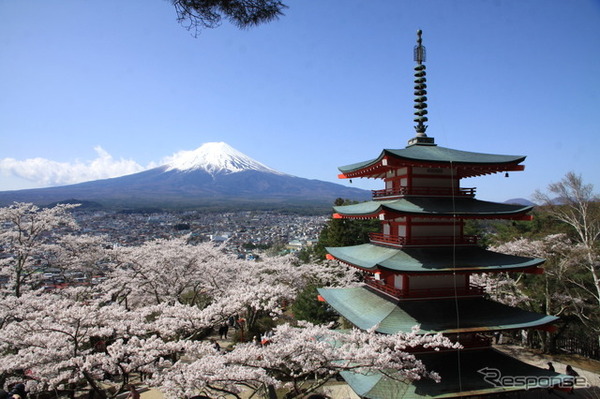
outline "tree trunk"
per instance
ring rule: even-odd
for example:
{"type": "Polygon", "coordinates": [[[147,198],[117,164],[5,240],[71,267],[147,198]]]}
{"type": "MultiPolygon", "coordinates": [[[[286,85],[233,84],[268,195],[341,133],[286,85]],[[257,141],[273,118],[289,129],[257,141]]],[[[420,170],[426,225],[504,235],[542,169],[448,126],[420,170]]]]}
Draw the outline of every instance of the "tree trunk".
{"type": "Polygon", "coordinates": [[[277,396],[276,391],[273,385],[268,385],[267,388],[267,395],[268,399],[278,399],[277,396]]]}
{"type": "Polygon", "coordinates": [[[94,391],[94,398],[98,398],[105,399],[107,398],[106,392],[98,386],[93,378],[86,372],[82,372],[82,373],[90,386],[92,391],[94,391]]]}
{"type": "Polygon", "coordinates": [[[557,351],[556,344],[557,346],[557,335],[553,333],[549,332],[546,333],[546,334],[548,338],[548,343],[547,348],[548,346],[548,352],[546,353],[556,353],[557,351]]]}

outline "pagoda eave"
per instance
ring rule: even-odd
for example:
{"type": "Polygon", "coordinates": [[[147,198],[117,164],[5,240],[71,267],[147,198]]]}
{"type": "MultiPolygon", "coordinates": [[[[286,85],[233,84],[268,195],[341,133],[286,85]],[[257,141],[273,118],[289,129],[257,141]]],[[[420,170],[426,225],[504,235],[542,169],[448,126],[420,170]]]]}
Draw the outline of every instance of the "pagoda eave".
{"type": "Polygon", "coordinates": [[[515,205],[482,201],[471,198],[465,198],[439,197],[435,198],[427,197],[410,196],[397,199],[387,200],[374,200],[351,205],[338,206],[334,207],[335,218],[373,218],[382,216],[385,220],[398,217],[409,216],[435,218],[450,218],[505,219],[528,220],[527,213],[532,210],[532,206],[515,205]]]}
{"type": "MultiPolygon", "coordinates": [[[[440,168],[449,168],[449,163],[434,163],[410,162],[392,163],[385,166],[380,162],[368,167],[352,171],[348,171],[338,174],[339,179],[363,178],[384,179],[389,171],[405,167],[440,168]]],[[[457,163],[451,165],[456,169],[456,173],[455,177],[462,178],[474,177],[506,172],[523,171],[526,165],[518,165],[514,164],[504,165],[474,165],[468,164],[464,165],[457,163]]]]}
{"type": "MultiPolygon", "coordinates": [[[[533,220],[533,216],[526,213],[530,211],[529,210],[515,214],[477,214],[459,213],[437,214],[427,214],[428,216],[443,219],[456,219],[469,220],[473,219],[480,220],[484,219],[487,220],[505,220],[528,221],[533,220]]],[[[383,211],[367,217],[362,217],[358,215],[351,215],[346,216],[338,213],[339,218],[345,217],[346,218],[378,218],[382,220],[387,220],[407,216],[423,216],[423,213],[398,212],[394,211],[383,211]]]]}
{"type": "Polygon", "coordinates": [[[359,328],[365,330],[376,328],[376,331],[385,334],[394,334],[400,332],[410,332],[416,324],[420,327],[419,334],[438,333],[467,333],[501,331],[540,327],[559,321],[557,317],[544,315],[512,307],[479,297],[473,298],[456,298],[438,299],[428,298],[420,300],[404,301],[395,300],[366,286],[349,288],[322,288],[318,290],[325,301],[344,317],[359,328]],[[457,324],[458,315],[461,323],[457,324]]]}
{"type": "Polygon", "coordinates": [[[457,177],[462,178],[474,177],[493,174],[498,173],[518,171],[522,171],[525,169],[525,165],[507,165],[503,167],[490,168],[482,165],[477,167],[458,168],[457,177]]]}
{"type": "Polygon", "coordinates": [[[396,248],[371,244],[363,244],[355,246],[339,247],[327,247],[328,259],[334,259],[361,270],[373,273],[379,270],[385,270],[410,274],[426,274],[430,273],[439,274],[455,272],[465,273],[480,272],[524,272],[536,274],[544,271],[539,267],[545,260],[541,258],[533,258],[502,254],[484,249],[476,246],[455,248],[445,247],[396,248]]]}
{"type": "Polygon", "coordinates": [[[519,171],[524,170],[524,165],[519,164],[524,161],[525,156],[512,156],[467,152],[437,146],[418,145],[396,150],[386,149],[375,159],[341,167],[339,169],[342,173],[337,177],[344,178],[383,178],[388,171],[406,167],[441,168],[451,168],[456,169],[457,177],[471,177],[502,172],[519,171]]]}
{"type": "Polygon", "coordinates": [[[375,273],[379,268],[376,264],[370,267],[366,266],[361,266],[345,260],[336,257],[330,254],[327,254],[326,257],[327,260],[334,260],[342,263],[350,267],[352,267],[368,273],[375,273]]]}

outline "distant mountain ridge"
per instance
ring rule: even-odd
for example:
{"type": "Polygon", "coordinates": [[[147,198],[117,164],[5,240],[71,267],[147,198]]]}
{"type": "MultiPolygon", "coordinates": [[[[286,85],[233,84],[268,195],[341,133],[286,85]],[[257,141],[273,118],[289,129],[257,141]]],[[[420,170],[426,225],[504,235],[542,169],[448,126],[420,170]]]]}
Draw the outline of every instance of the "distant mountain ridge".
{"type": "Polygon", "coordinates": [[[347,187],[340,184],[308,179],[285,174],[270,168],[223,143],[207,143],[193,151],[183,151],[176,154],[165,165],[134,174],[108,179],[99,180],[65,186],[0,192],[0,206],[5,206],[15,201],[30,202],[43,206],[53,203],[73,199],[96,202],[104,206],[124,208],[155,207],[170,209],[194,208],[231,209],[272,209],[313,208],[330,209],[336,197],[362,201],[370,198],[371,191],[347,187]]]}
{"type": "Polygon", "coordinates": [[[512,199],[511,199],[504,201],[504,203],[511,204],[521,205],[530,206],[534,206],[538,205],[533,202],[524,198],[514,198],[512,199]]]}

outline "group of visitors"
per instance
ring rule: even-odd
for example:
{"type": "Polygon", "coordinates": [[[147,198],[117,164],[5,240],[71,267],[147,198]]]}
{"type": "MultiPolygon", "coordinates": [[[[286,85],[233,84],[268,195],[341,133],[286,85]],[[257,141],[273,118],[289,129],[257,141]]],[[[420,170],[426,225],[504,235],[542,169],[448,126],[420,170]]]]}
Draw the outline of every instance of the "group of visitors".
{"type": "MultiPolygon", "coordinates": [[[[570,393],[574,393],[574,386],[577,382],[577,377],[579,377],[579,373],[576,370],[575,371],[571,365],[566,365],[565,372],[565,374],[571,377],[573,377],[572,378],[568,380],[568,390],[570,393]]],[[[553,371],[551,372],[556,372],[555,368],[552,362],[547,362],[548,370],[553,371]]]]}
{"type": "MultiPolygon", "coordinates": [[[[579,376],[578,372],[574,370],[572,366],[570,365],[566,365],[565,374],[570,376],[575,377],[579,376]]],[[[555,372],[556,371],[554,366],[552,362],[548,362],[547,364],[548,366],[548,370],[555,372]]]]}

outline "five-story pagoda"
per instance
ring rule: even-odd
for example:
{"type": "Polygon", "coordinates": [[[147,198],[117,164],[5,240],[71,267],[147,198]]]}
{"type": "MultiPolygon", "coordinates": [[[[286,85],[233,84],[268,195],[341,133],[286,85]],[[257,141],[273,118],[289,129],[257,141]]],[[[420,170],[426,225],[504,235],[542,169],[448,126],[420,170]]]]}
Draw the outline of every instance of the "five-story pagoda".
{"type": "Polygon", "coordinates": [[[362,271],[365,285],[359,287],[339,289],[320,289],[320,294],[337,312],[361,329],[374,329],[380,333],[410,332],[413,326],[419,325],[422,333],[442,333],[462,344],[463,349],[417,354],[427,367],[441,374],[440,384],[429,380],[406,383],[392,379],[381,373],[364,374],[344,373],[344,377],[359,396],[367,398],[457,397],[479,395],[544,387],[562,377],[553,372],[524,364],[493,349],[489,337],[491,333],[534,328],[548,329],[557,318],[527,311],[495,302],[487,298],[483,288],[472,284],[471,277],[478,273],[509,272],[541,273],[542,259],[506,255],[486,250],[477,245],[477,237],[464,234],[467,219],[493,219],[530,220],[531,207],[483,201],[475,199],[475,189],[460,187],[461,178],[524,170],[524,156],[500,155],[461,151],[436,145],[433,137],[427,137],[427,96],[425,51],[419,30],[415,51],[415,135],[404,149],[385,149],[374,159],[342,167],[340,178],[368,178],[383,179],[385,189],[374,191],[372,201],[335,207],[334,218],[379,218],[383,231],[371,235],[369,243],[353,246],[327,248],[328,258],[340,261],[362,271]],[[500,376],[537,376],[536,382],[501,384],[485,375],[485,370],[492,370],[500,376]]]}

